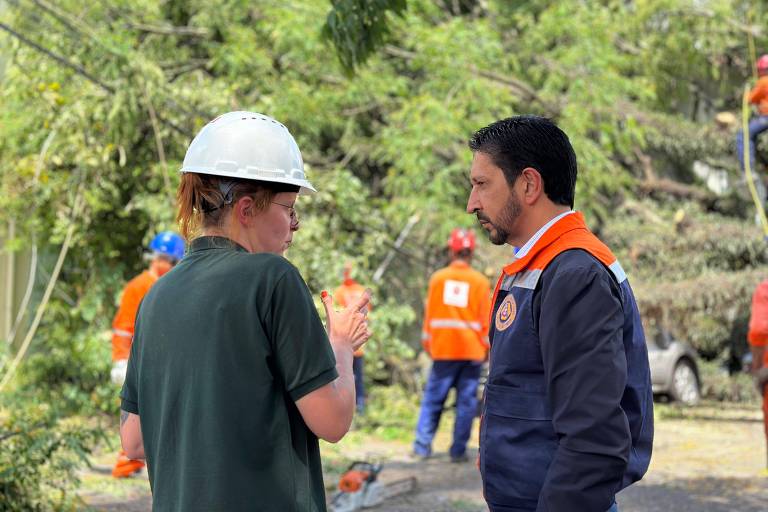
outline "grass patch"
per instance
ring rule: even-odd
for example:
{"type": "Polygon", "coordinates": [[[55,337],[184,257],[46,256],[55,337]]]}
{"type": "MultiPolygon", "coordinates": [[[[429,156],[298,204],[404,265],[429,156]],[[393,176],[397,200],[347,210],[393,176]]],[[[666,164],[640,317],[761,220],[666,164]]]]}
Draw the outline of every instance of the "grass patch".
{"type": "Polygon", "coordinates": [[[761,411],[759,404],[739,403],[731,403],[708,400],[694,406],[685,406],[675,403],[654,403],[654,421],[673,420],[683,420],[700,421],[705,420],[718,421],[760,421],[761,411]]]}
{"type": "Polygon", "coordinates": [[[418,415],[420,395],[411,393],[400,386],[373,386],[369,395],[365,414],[356,416],[353,427],[356,431],[375,436],[381,440],[411,442],[418,415]]]}

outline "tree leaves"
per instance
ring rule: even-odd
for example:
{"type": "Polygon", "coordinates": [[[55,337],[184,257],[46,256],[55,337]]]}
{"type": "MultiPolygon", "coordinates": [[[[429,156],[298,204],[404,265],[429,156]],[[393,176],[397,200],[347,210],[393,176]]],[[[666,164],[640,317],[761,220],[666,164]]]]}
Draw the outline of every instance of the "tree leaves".
{"type": "Polygon", "coordinates": [[[387,17],[388,13],[401,14],[407,6],[407,0],[331,0],[332,10],[328,13],[323,31],[324,36],[331,40],[337,51],[338,58],[345,70],[351,73],[358,66],[364,64],[371,55],[384,41],[389,32],[389,27],[387,17]]]}

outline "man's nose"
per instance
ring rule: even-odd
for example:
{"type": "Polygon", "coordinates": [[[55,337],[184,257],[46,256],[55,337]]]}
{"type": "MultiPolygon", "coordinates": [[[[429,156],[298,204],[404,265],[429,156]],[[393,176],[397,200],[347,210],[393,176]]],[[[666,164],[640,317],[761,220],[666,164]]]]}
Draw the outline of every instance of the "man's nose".
{"type": "Polygon", "coordinates": [[[481,209],[481,206],[473,187],[469,195],[466,211],[469,214],[474,214],[476,210],[481,209]]]}

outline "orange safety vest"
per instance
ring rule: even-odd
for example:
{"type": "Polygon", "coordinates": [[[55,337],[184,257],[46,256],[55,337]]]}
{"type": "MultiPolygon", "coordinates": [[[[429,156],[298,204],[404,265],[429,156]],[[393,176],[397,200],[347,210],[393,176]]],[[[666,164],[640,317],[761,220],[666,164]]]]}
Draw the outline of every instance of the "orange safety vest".
{"type": "Polygon", "coordinates": [[[145,295],[158,278],[148,271],[144,271],[127,283],[123,291],[119,308],[113,321],[112,356],[113,361],[124,360],[129,358],[134,330],[135,319],[141,302],[145,295]]]}
{"type": "Polygon", "coordinates": [[[768,76],[764,76],[759,78],[755,87],[750,91],[748,99],[750,103],[757,104],[760,115],[768,115],[768,76]]]}
{"type": "MultiPolygon", "coordinates": [[[[768,345],[768,280],[764,280],[755,289],[752,300],[751,316],[749,324],[748,339],[750,345],[757,347],[764,347],[768,345]]],[[[764,365],[768,366],[768,351],[766,351],[764,358],[764,365]]]]}
{"type": "Polygon", "coordinates": [[[489,281],[479,272],[471,268],[468,263],[456,259],[448,266],[434,273],[431,278],[426,302],[422,336],[422,345],[434,360],[485,360],[488,348],[488,327],[491,303],[489,281]]]}
{"type": "MultiPolygon", "coordinates": [[[[346,307],[358,299],[365,291],[365,287],[360,284],[353,279],[345,279],[343,284],[336,289],[333,295],[334,301],[342,307],[346,307]]],[[[363,346],[353,353],[355,357],[361,357],[364,353],[363,346]]],[[[370,302],[367,307],[369,312],[372,308],[370,302]]]]}

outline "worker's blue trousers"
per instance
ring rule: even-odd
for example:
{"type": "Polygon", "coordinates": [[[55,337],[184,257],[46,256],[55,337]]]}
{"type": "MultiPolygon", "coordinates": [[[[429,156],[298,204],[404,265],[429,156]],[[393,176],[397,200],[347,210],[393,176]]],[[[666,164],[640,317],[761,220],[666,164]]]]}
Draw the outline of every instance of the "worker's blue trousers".
{"type": "Polygon", "coordinates": [[[453,434],[453,441],[449,452],[451,457],[460,457],[465,454],[467,442],[470,436],[474,418],[477,412],[477,389],[482,363],[478,361],[459,360],[455,361],[434,361],[425,388],[416,430],[416,439],[414,443],[414,453],[421,456],[431,456],[433,438],[436,432],[448,393],[452,387],[456,389],[456,416],[453,434]]]}
{"type": "MultiPolygon", "coordinates": [[[[750,139],[749,156],[750,164],[752,172],[756,172],[755,165],[756,146],[758,142],[758,136],[763,132],[768,130],[768,115],[763,115],[752,118],[749,122],[748,127],[748,135],[750,139]]],[[[744,171],[744,135],[742,131],[739,131],[736,136],[736,141],[737,155],[742,171],[744,171]]]]}

